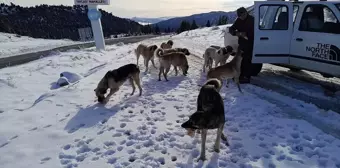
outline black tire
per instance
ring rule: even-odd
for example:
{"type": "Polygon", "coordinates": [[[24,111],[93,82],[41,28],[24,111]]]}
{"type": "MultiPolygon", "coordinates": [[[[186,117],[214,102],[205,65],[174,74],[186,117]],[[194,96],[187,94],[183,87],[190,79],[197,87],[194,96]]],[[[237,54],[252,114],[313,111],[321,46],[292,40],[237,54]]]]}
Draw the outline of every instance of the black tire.
{"type": "Polygon", "coordinates": [[[293,67],[289,68],[290,70],[294,72],[298,72],[302,70],[298,68],[291,68],[293,67]]]}
{"type": "Polygon", "coordinates": [[[334,76],[327,74],[323,73],[319,73],[325,78],[330,78],[334,77],[334,76]]]}
{"type": "Polygon", "coordinates": [[[251,76],[256,76],[261,72],[263,64],[261,63],[259,64],[252,64],[252,67],[251,76]]]}

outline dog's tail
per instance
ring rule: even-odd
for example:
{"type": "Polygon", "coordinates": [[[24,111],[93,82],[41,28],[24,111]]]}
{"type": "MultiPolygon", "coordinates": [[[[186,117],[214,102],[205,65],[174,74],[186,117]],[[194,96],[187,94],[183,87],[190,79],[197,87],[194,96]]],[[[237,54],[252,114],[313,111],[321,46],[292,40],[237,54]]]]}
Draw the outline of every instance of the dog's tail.
{"type": "Polygon", "coordinates": [[[160,48],[158,48],[155,52],[156,57],[162,57],[160,56],[164,55],[164,50],[160,48]]]}

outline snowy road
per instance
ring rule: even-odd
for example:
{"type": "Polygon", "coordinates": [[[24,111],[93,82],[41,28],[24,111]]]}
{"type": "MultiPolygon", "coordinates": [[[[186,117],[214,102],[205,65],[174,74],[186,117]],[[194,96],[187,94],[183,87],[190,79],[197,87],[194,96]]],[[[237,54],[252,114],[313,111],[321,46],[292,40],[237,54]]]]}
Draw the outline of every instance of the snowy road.
{"type": "MultiPolygon", "coordinates": [[[[133,91],[127,82],[111,99],[107,105],[97,105],[93,90],[106,71],[128,63],[136,63],[133,50],[139,44],[131,44],[122,46],[109,46],[107,51],[99,53],[92,48],[79,51],[69,51],[18,66],[0,69],[0,91],[2,95],[0,103],[0,166],[6,168],[32,167],[36,168],[77,167],[85,168],[102,167],[136,167],[229,167],[233,168],[246,167],[297,167],[301,168],[322,167],[340,168],[340,140],[307,121],[292,116],[286,109],[294,108],[295,112],[316,118],[329,127],[339,128],[340,115],[333,112],[325,112],[312,105],[251,85],[240,85],[245,94],[240,94],[233,83],[229,88],[224,87],[221,92],[225,105],[226,124],[224,131],[229,139],[230,148],[222,144],[220,154],[213,153],[212,149],[215,138],[215,130],[209,131],[207,141],[207,162],[196,162],[200,149],[200,135],[190,138],[180,126],[196,109],[196,101],[199,89],[206,77],[201,73],[202,60],[196,57],[189,56],[189,73],[187,77],[177,76],[171,71],[168,82],[158,81],[157,70],[151,67],[151,74],[141,74],[144,93],[141,97],[128,95],[133,91]],[[53,83],[58,79],[59,73],[66,71],[81,75],[79,82],[64,88],[54,88],[53,83]],[[269,101],[268,97],[284,101],[289,106],[284,108],[281,103],[269,101]]],[[[174,36],[175,47],[184,46],[196,55],[200,56],[208,45],[220,45],[217,33],[210,32],[200,35],[200,31],[187,36],[183,35],[174,36]]],[[[159,44],[167,39],[160,37],[144,41],[145,44],[159,44]]],[[[143,72],[144,67],[139,61],[143,72]]]]}

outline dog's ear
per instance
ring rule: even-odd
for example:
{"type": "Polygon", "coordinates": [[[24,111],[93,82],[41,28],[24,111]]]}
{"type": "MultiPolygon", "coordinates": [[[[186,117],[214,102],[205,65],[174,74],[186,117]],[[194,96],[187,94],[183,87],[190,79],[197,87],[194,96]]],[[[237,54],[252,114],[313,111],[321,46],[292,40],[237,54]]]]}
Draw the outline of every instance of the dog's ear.
{"type": "Polygon", "coordinates": [[[157,45],[153,45],[152,46],[151,45],[149,49],[151,50],[149,51],[154,51],[158,48],[157,45]]]}
{"type": "Polygon", "coordinates": [[[233,48],[231,46],[227,46],[226,48],[225,46],[227,53],[232,53],[233,52],[233,48]]]}
{"type": "Polygon", "coordinates": [[[171,40],[170,39],[167,43],[172,46],[173,45],[173,41],[171,40]]]}
{"type": "Polygon", "coordinates": [[[226,48],[222,48],[222,51],[223,55],[226,55],[228,52],[226,48]]]}

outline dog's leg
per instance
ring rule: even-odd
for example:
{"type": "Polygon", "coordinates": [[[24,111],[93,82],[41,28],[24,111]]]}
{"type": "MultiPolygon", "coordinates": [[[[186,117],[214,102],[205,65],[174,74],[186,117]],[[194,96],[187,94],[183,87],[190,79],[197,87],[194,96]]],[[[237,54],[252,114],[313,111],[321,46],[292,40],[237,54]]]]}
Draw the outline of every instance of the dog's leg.
{"type": "Polygon", "coordinates": [[[161,74],[164,74],[164,67],[162,66],[160,66],[159,71],[159,80],[157,81],[161,81],[161,74]]]}
{"type": "Polygon", "coordinates": [[[170,70],[170,66],[166,68],[165,72],[163,72],[164,77],[166,80],[167,81],[168,81],[167,76],[167,75],[170,70]]]}
{"type": "Polygon", "coordinates": [[[226,87],[228,87],[229,83],[229,79],[227,77],[226,82],[226,87]]]}
{"type": "Polygon", "coordinates": [[[178,75],[178,71],[177,66],[174,66],[175,74],[176,77],[178,75]]]}
{"type": "Polygon", "coordinates": [[[154,60],[154,56],[151,60],[151,61],[153,65],[153,67],[157,69],[157,67],[155,65],[154,60]]]}
{"type": "Polygon", "coordinates": [[[200,161],[200,160],[204,161],[206,160],[205,153],[205,145],[206,141],[207,129],[202,129],[201,136],[201,153],[199,159],[196,161],[200,161]]]}
{"type": "Polygon", "coordinates": [[[138,50],[135,50],[135,52],[137,60],[137,64],[138,66],[140,54],[136,51],[138,50]]]}
{"type": "Polygon", "coordinates": [[[238,90],[242,93],[243,93],[240,87],[239,78],[240,77],[235,77],[235,82],[238,88],[238,90]]]}
{"type": "Polygon", "coordinates": [[[208,61],[204,60],[203,69],[202,67],[204,74],[205,72],[205,70],[207,62],[208,61]]]}
{"type": "Polygon", "coordinates": [[[140,79],[140,74],[139,73],[135,73],[137,74],[133,75],[133,79],[136,85],[138,86],[139,90],[139,96],[143,95],[142,94],[142,89],[140,79]]]}
{"type": "Polygon", "coordinates": [[[111,87],[110,92],[105,99],[104,102],[107,103],[112,95],[120,89],[118,88],[112,89],[111,87]]]}
{"type": "Polygon", "coordinates": [[[220,152],[220,141],[222,138],[224,124],[222,124],[217,130],[217,135],[214,146],[214,151],[218,153],[220,152]]]}
{"type": "Polygon", "coordinates": [[[220,61],[215,60],[215,67],[217,67],[219,62],[220,61]]]}
{"type": "Polygon", "coordinates": [[[144,59],[144,64],[146,68],[145,71],[146,74],[148,71],[148,67],[149,59],[144,59]]]}
{"type": "Polygon", "coordinates": [[[136,88],[134,82],[133,78],[131,77],[130,76],[129,80],[133,90],[131,94],[130,93],[131,97],[134,93],[136,88]]]}
{"type": "Polygon", "coordinates": [[[226,142],[226,146],[229,146],[229,142],[226,136],[224,134],[222,129],[221,139],[226,142]]]}

